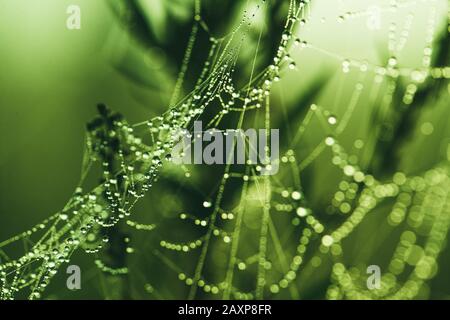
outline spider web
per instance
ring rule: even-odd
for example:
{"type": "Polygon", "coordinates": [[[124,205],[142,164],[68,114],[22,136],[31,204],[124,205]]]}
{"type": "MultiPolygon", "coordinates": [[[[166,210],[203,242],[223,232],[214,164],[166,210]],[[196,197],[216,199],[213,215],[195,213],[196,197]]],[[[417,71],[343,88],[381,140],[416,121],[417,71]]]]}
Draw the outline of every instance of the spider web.
{"type": "MultiPolygon", "coordinates": [[[[253,21],[267,6],[266,1],[257,1],[231,33],[221,38],[211,36],[208,56],[192,92],[179,99],[199,32],[210,32],[200,10],[200,1],[196,1],[193,27],[169,109],[159,117],[132,125],[103,105],[99,105],[99,117],[89,123],[81,179],[74,194],[63,209],[29,230],[0,243],[0,294],[2,299],[13,299],[19,293],[31,299],[41,298],[49,283],[63,265],[69,263],[73,254],[80,249],[96,257],[95,264],[103,273],[118,276],[139,271],[127,266],[111,267],[101,259],[101,254],[114,238],[108,231],[122,225],[152,234],[156,238],[149,241],[152,263],[161,263],[168,268],[167,277],[177,277],[187,288],[188,299],[214,296],[226,299],[255,299],[285,297],[298,299],[306,295],[302,283],[316,272],[326,272],[331,281],[326,291],[326,298],[388,298],[403,299],[416,297],[423,286],[436,274],[438,257],[444,248],[450,221],[449,174],[449,157],[431,168],[412,176],[396,170],[391,176],[378,178],[367,171],[368,163],[376,151],[383,128],[379,125],[368,141],[354,140],[355,150],[362,150],[361,156],[348,152],[340,140],[365,94],[375,97],[380,104],[376,118],[381,124],[394,115],[393,106],[399,90],[401,102],[407,106],[422,100],[421,90],[431,81],[441,95],[448,94],[446,87],[434,84],[445,82],[449,75],[446,65],[431,66],[438,17],[435,2],[431,0],[426,42],[421,68],[400,68],[397,58],[406,45],[414,18],[407,16],[399,36],[392,25],[388,37],[389,58],[385,66],[340,56],[295,36],[311,19],[311,2],[290,0],[284,29],[273,63],[257,72],[256,67],[263,30],[259,31],[251,62],[251,72],[245,85],[238,89],[235,77],[241,52],[246,43],[253,21]],[[201,119],[207,124],[205,129],[215,128],[226,131],[233,124],[235,130],[250,128],[272,129],[274,120],[273,87],[291,72],[298,72],[297,62],[290,56],[294,50],[311,50],[341,62],[343,74],[356,76],[350,100],[342,116],[338,117],[321,104],[310,103],[295,129],[280,146],[279,173],[273,176],[261,175],[262,165],[248,163],[242,166],[227,164],[218,176],[205,184],[206,169],[197,172],[187,165],[175,168],[171,163],[171,152],[180,129],[192,129],[193,120],[201,119]],[[397,244],[383,274],[380,289],[368,290],[366,283],[366,265],[350,266],[345,259],[345,242],[372,214],[380,215],[380,206],[385,211],[383,218],[391,227],[401,230],[397,244]],[[182,186],[203,194],[204,201],[189,212],[182,208],[171,220],[162,214],[149,224],[140,223],[130,216],[140,199],[152,195],[151,188],[158,188],[174,171],[183,176],[182,186]],[[333,197],[327,200],[326,215],[314,208],[309,191],[303,186],[302,175],[322,157],[328,157],[339,178],[333,197]],[[101,166],[103,183],[91,189],[86,188],[86,178],[94,166],[101,166]],[[200,236],[181,240],[186,230],[192,228],[200,236]],[[23,251],[17,258],[6,252],[9,247],[23,251]],[[312,142],[308,135],[314,136],[316,142],[312,148],[304,141],[312,142]],[[175,227],[174,220],[179,220],[179,230],[175,227]],[[207,185],[207,194],[202,189],[202,185],[207,185]]],[[[381,12],[401,10],[416,5],[417,1],[393,1],[389,6],[380,8],[381,12]]],[[[143,286],[154,298],[166,298],[153,279],[143,286]]],[[[340,22],[364,17],[368,11],[364,9],[336,16],[340,22]]],[[[146,251],[128,246],[125,252],[146,251]]],[[[155,207],[163,212],[162,203],[156,203],[155,207]]],[[[173,195],[182,198],[183,189],[173,195]]],[[[342,82],[352,82],[350,76],[342,82]]]]}

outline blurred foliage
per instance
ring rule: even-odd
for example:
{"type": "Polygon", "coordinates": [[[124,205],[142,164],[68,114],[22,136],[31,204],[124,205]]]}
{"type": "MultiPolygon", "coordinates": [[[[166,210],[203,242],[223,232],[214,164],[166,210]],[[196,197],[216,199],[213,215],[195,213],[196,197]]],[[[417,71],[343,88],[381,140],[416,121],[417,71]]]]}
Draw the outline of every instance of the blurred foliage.
{"type": "MultiPolygon", "coordinates": [[[[380,1],[384,29],[369,32],[365,25],[366,4],[353,1],[331,7],[326,2],[315,1],[305,7],[292,30],[286,30],[286,17],[291,18],[292,4],[305,1],[256,1],[110,0],[99,11],[111,10],[106,29],[109,34],[99,60],[107,60],[128,85],[127,90],[134,93],[120,102],[113,95],[107,103],[123,117],[100,104],[98,116],[88,124],[88,156],[107,166],[83,164],[82,173],[93,170],[83,181],[85,191],[107,182],[102,171],[121,173],[121,165],[133,157],[133,147],[144,153],[155,151],[148,136],[134,145],[134,133],[122,133],[117,121],[125,124],[133,109],[128,103],[145,106],[143,114],[132,114],[138,123],[170,114],[170,107],[180,107],[186,100],[201,105],[194,97],[200,90],[197,83],[208,60],[214,67],[221,53],[228,53],[225,44],[239,48],[231,79],[236,92],[264,88],[263,74],[273,65],[285,37],[291,51],[282,51],[279,74],[271,78],[270,105],[270,127],[281,129],[280,151],[288,160],[281,165],[280,173],[271,179],[270,210],[266,236],[262,236],[263,214],[252,201],[266,199],[259,185],[242,178],[255,173],[232,168],[240,179],[227,182],[216,227],[223,231],[206,254],[200,279],[196,275],[208,232],[212,217],[224,172],[222,166],[191,165],[181,168],[165,161],[150,189],[132,210],[132,217],[110,228],[95,230],[96,239],[109,238],[104,250],[93,253],[93,260],[77,250],[70,251],[70,264],[81,264],[83,272],[83,290],[70,292],[65,288],[66,273],[58,271],[45,291],[43,298],[167,299],[188,298],[283,298],[287,299],[358,298],[427,298],[448,299],[450,294],[448,241],[436,224],[447,231],[450,218],[448,174],[450,135],[448,103],[448,17],[439,13],[449,9],[443,0],[432,5],[417,4],[412,26],[406,28],[407,11],[400,1],[395,11],[387,1],[380,1]],[[377,202],[342,241],[326,245],[325,235],[337,235],[354,221],[364,200],[377,202]],[[367,265],[379,265],[383,273],[383,288],[373,293],[365,287],[367,265]],[[408,46],[396,58],[384,47],[394,24],[398,41],[406,33],[408,46]],[[424,66],[421,60],[427,38],[419,30],[428,28],[431,20],[435,34],[430,66],[424,66]],[[239,218],[242,224],[237,254],[230,274],[231,247],[239,218]],[[262,273],[266,283],[261,296],[256,288],[262,273]],[[182,83],[180,98],[173,101],[176,83],[182,83]],[[191,56],[186,54],[192,34],[196,34],[191,56]],[[266,257],[261,258],[263,240],[270,245],[266,257]],[[208,57],[212,43],[217,45],[214,58],[208,57]],[[364,173],[364,179],[358,178],[347,170],[364,173]],[[228,277],[232,277],[233,289],[226,288],[228,277]],[[409,102],[404,96],[412,90],[413,98],[409,102]],[[337,141],[333,148],[327,148],[327,141],[337,141]],[[233,33],[240,24],[244,25],[233,39],[233,33]],[[417,222],[418,209],[424,222],[417,222]],[[426,243],[432,237],[433,249],[426,243]],[[186,69],[180,82],[179,72],[186,69]],[[435,251],[441,253],[435,262],[435,251]]],[[[266,104],[244,119],[244,127],[264,127],[266,104]]],[[[224,106],[216,99],[198,115],[205,123],[214,120],[224,106]]],[[[22,252],[21,244],[4,252],[5,243],[0,244],[3,264],[22,252]]],[[[241,112],[222,118],[220,128],[235,128],[241,112]]],[[[110,195],[100,187],[95,204],[105,205],[110,195]]],[[[126,194],[127,182],[118,178],[117,189],[126,194]]],[[[40,242],[21,237],[26,249],[40,242]]],[[[162,125],[151,136],[164,141],[162,125]]],[[[147,133],[140,125],[130,126],[139,135],[147,133]]],[[[146,170],[154,164],[143,161],[137,168],[146,170]]],[[[2,206],[2,213],[11,211],[7,204],[2,206]]],[[[105,102],[98,92],[91,97],[105,102]]],[[[18,192],[17,200],[27,196],[18,192]]]]}

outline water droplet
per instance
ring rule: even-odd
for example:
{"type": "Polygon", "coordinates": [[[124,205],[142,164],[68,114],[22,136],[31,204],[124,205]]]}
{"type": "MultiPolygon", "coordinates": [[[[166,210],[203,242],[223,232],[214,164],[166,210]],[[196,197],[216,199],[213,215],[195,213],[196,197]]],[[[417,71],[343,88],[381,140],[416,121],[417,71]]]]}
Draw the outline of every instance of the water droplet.
{"type": "Polygon", "coordinates": [[[396,57],[391,57],[388,61],[388,65],[392,67],[395,67],[397,65],[397,61],[396,57]]]}
{"type": "Polygon", "coordinates": [[[327,138],[326,136],[325,143],[326,145],[331,146],[335,143],[335,141],[334,137],[330,136],[328,136],[327,138]]]}
{"type": "Polygon", "coordinates": [[[335,116],[331,115],[330,115],[327,120],[330,125],[335,125],[337,122],[337,118],[335,116]]]}
{"type": "Polygon", "coordinates": [[[286,41],[290,39],[291,35],[291,33],[287,31],[282,34],[282,39],[286,41]]]}
{"type": "Polygon", "coordinates": [[[322,241],[321,241],[324,246],[328,247],[332,245],[334,241],[334,239],[329,235],[325,235],[322,239],[322,241]]]}
{"type": "Polygon", "coordinates": [[[208,201],[204,201],[203,203],[203,207],[207,208],[211,207],[212,203],[208,201]]]}
{"type": "Polygon", "coordinates": [[[293,191],[291,195],[292,199],[297,200],[299,200],[301,197],[301,193],[297,191],[293,191]]]}
{"type": "Polygon", "coordinates": [[[296,211],[297,215],[300,217],[305,217],[307,214],[308,213],[306,208],[302,207],[298,207],[296,211]]]}

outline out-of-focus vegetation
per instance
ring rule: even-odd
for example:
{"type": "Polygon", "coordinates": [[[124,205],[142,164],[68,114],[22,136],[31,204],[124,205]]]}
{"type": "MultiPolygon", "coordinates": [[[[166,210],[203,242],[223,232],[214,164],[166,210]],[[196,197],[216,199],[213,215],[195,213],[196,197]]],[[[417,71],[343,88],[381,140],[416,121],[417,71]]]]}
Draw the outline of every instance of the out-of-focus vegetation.
{"type": "Polygon", "coordinates": [[[0,257],[2,298],[92,298],[125,299],[228,298],[248,299],[449,298],[449,256],[447,234],[450,221],[449,169],[450,151],[448,40],[448,3],[444,1],[339,1],[331,7],[327,1],[230,1],[208,0],[77,1],[82,10],[82,29],[75,31],[65,30],[65,9],[72,1],[43,0],[38,3],[5,0],[0,11],[2,37],[0,89],[2,149],[0,155],[0,242],[0,257]],[[270,177],[262,177],[255,166],[175,165],[170,162],[170,129],[189,128],[196,117],[214,128],[280,128],[280,173],[270,177]],[[66,288],[66,267],[71,264],[81,265],[83,289],[72,292],[66,288]],[[379,266],[383,275],[381,289],[369,290],[366,285],[369,265],[379,266]],[[99,107],[99,116],[94,106],[101,102],[110,107],[99,107]]]}

